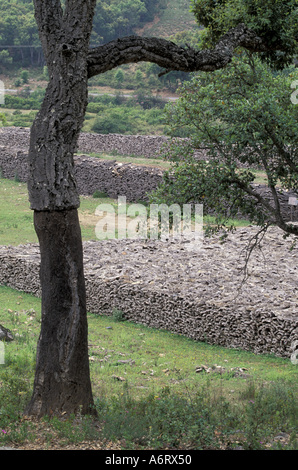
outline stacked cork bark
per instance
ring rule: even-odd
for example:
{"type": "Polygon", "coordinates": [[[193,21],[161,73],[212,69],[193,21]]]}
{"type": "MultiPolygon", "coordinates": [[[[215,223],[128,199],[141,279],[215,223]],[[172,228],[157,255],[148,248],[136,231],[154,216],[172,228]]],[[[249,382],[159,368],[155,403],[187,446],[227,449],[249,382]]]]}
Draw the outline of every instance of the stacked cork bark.
{"type": "MultiPolygon", "coordinates": [[[[290,250],[291,239],[284,240],[280,230],[271,228],[263,241],[262,251],[254,251],[248,267],[249,275],[243,286],[244,249],[248,241],[255,233],[256,227],[247,227],[231,235],[226,243],[222,244],[218,237],[206,238],[201,245],[193,246],[183,237],[179,240],[120,240],[92,241],[84,243],[84,259],[88,310],[93,313],[111,315],[114,308],[120,309],[127,320],[180,334],[196,340],[232,348],[236,348],[262,354],[272,354],[290,359],[294,342],[298,339],[298,314],[297,271],[298,249],[290,250]]],[[[37,245],[25,245],[16,247],[0,247],[0,283],[39,296],[40,292],[39,277],[39,250],[37,245]]]]}
{"type": "MultiPolygon", "coordinates": [[[[148,201],[148,194],[157,188],[163,177],[163,171],[155,167],[135,165],[132,158],[130,163],[121,164],[115,160],[109,161],[98,158],[79,154],[74,157],[75,167],[75,174],[80,195],[92,195],[97,191],[104,193],[109,197],[114,198],[125,195],[128,202],[148,201]]],[[[79,140],[79,150],[90,153],[95,152],[118,150],[123,154],[134,154],[154,157],[159,153],[168,139],[163,136],[124,136],[115,134],[103,135],[82,133],[79,140]]],[[[15,178],[23,182],[27,182],[27,156],[29,141],[29,130],[24,128],[0,128],[0,168],[2,177],[11,179],[15,178]]],[[[279,196],[280,207],[285,220],[298,220],[297,210],[288,204],[289,198],[297,196],[291,191],[280,191],[279,196]]],[[[254,185],[255,189],[268,200],[272,200],[271,191],[264,185],[254,185]]],[[[203,152],[198,158],[204,158],[203,152]]],[[[242,218],[242,214],[239,214],[238,218],[242,218]]]]}
{"type": "MultiPolygon", "coordinates": [[[[201,246],[192,245],[188,239],[174,240],[124,240],[92,241],[84,243],[84,254],[88,309],[92,313],[111,315],[114,307],[120,309],[127,320],[184,335],[198,341],[251,351],[255,353],[268,353],[291,359],[294,342],[298,340],[297,247],[290,251],[292,238],[283,239],[283,233],[278,228],[271,228],[263,242],[262,251],[254,251],[249,266],[249,277],[242,286],[246,247],[248,241],[255,233],[256,227],[248,227],[230,235],[226,243],[221,245],[219,238],[205,239],[201,246]]],[[[117,161],[109,162],[85,155],[76,155],[75,160],[76,175],[80,194],[91,195],[98,189],[111,197],[126,196],[128,201],[146,200],[146,195],[162,180],[162,170],[130,164],[120,165],[117,161]]],[[[17,247],[0,246],[0,284],[40,296],[39,269],[39,249],[37,245],[21,245],[17,247]]],[[[122,153],[154,156],[165,142],[166,138],[142,136],[102,136],[83,134],[79,142],[79,150],[86,152],[117,150],[122,153]]],[[[29,138],[29,129],[1,128],[0,133],[0,164],[2,176],[27,181],[27,157],[29,138]]],[[[286,218],[293,217],[288,203],[289,193],[280,193],[280,202],[286,218]]],[[[259,185],[259,191],[270,196],[267,188],[259,185]]]]}

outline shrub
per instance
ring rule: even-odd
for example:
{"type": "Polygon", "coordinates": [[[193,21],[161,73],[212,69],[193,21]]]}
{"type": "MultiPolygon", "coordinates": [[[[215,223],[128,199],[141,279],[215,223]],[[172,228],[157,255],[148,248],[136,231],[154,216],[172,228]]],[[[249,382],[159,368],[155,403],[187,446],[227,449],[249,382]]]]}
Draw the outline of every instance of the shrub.
{"type": "Polygon", "coordinates": [[[116,308],[114,308],[112,314],[114,321],[117,322],[125,321],[125,319],[123,311],[120,310],[116,308]]]}
{"type": "Polygon", "coordinates": [[[94,192],[92,196],[94,198],[106,198],[109,196],[106,193],[98,190],[94,191],[94,192]]]}
{"type": "Polygon", "coordinates": [[[23,70],[21,73],[21,79],[23,84],[27,84],[29,79],[29,72],[27,70],[23,70]]]}

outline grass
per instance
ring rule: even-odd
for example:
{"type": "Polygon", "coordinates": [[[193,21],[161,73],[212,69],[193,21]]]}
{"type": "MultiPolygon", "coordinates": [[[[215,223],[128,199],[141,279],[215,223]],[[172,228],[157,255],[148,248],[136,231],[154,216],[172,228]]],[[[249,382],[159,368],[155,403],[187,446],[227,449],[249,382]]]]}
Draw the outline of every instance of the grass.
{"type": "MultiPolygon", "coordinates": [[[[296,448],[295,437],[297,430],[297,368],[290,360],[267,356],[259,356],[245,351],[223,348],[193,341],[181,336],[124,321],[119,321],[119,316],[102,316],[89,314],[89,350],[92,386],[99,417],[98,428],[89,419],[74,417],[63,422],[57,419],[43,420],[41,424],[44,435],[41,445],[52,447],[54,441],[58,446],[75,445],[88,440],[90,447],[98,442],[112,442],[121,448],[162,448],[166,446],[181,448],[218,448],[224,445],[240,445],[246,448],[266,448],[280,432],[287,433],[287,449],[296,448]],[[203,365],[210,367],[210,372],[196,372],[197,368],[203,365]],[[238,376],[233,373],[232,368],[243,368],[243,373],[238,376]],[[222,366],[221,374],[216,366],[222,366]]],[[[30,446],[38,441],[36,423],[23,419],[22,412],[32,390],[36,345],[40,328],[40,300],[30,295],[2,286],[0,290],[0,322],[12,331],[15,340],[5,344],[5,364],[0,365],[0,445],[30,446]]]]}
{"type": "Polygon", "coordinates": [[[197,27],[195,21],[193,14],[189,10],[191,4],[190,0],[172,0],[167,2],[167,7],[161,11],[159,18],[156,18],[154,22],[145,26],[143,33],[147,36],[152,36],[163,37],[167,38],[173,34],[173,32],[188,31],[197,27]]]}
{"type": "MultiPolygon", "coordinates": [[[[15,245],[30,243],[37,243],[37,237],[34,229],[33,220],[33,214],[29,204],[27,187],[26,183],[22,183],[14,180],[0,178],[0,245],[15,245]]],[[[97,207],[101,204],[111,204],[115,209],[116,216],[118,212],[118,201],[107,197],[103,197],[81,196],[80,201],[79,216],[83,241],[91,240],[97,240],[95,229],[97,222],[101,219],[95,213],[97,207]]],[[[234,223],[236,227],[246,226],[250,222],[243,220],[235,220],[234,223]]],[[[205,219],[207,220],[212,223],[212,216],[205,219]]],[[[127,216],[127,221],[132,220],[127,216]]]]}
{"type": "Polygon", "coordinates": [[[111,161],[115,160],[119,163],[130,163],[134,165],[143,166],[147,166],[151,168],[153,167],[158,168],[165,170],[170,169],[171,163],[160,158],[148,158],[136,155],[120,155],[115,151],[108,154],[104,153],[91,153],[87,155],[105,160],[111,161]]]}
{"type": "MultiPolygon", "coordinates": [[[[33,220],[33,213],[29,204],[27,187],[26,183],[22,183],[12,180],[0,178],[0,245],[11,245],[15,246],[21,244],[37,242],[37,237],[34,229],[33,220]]],[[[81,225],[82,236],[83,240],[96,239],[95,230],[95,225],[99,218],[94,215],[97,206],[102,203],[107,203],[114,204],[117,208],[116,201],[106,198],[96,198],[82,196],[79,214],[81,225]]]]}
{"type": "Polygon", "coordinates": [[[13,180],[4,179],[0,178],[0,199],[1,203],[0,220],[0,244],[5,245],[15,245],[32,242],[37,242],[37,237],[34,230],[33,221],[33,214],[30,208],[28,198],[28,193],[26,184],[17,182],[13,180]]]}

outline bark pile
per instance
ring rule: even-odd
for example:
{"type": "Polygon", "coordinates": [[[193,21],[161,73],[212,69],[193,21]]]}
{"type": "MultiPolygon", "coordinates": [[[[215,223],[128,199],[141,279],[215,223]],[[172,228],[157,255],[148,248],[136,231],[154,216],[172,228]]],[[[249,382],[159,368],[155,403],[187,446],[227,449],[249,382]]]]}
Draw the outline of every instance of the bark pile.
{"type": "MultiPolygon", "coordinates": [[[[272,227],[265,237],[261,249],[254,252],[248,266],[250,276],[242,286],[245,257],[245,246],[256,230],[253,226],[231,234],[226,243],[221,244],[218,237],[206,238],[201,246],[192,246],[188,239],[162,241],[158,240],[120,240],[92,241],[84,243],[84,264],[88,311],[99,314],[111,315],[114,308],[121,309],[127,320],[184,335],[195,340],[264,354],[268,353],[290,359],[294,342],[298,336],[298,314],[297,271],[298,247],[290,250],[292,238],[284,240],[282,230],[272,227]]],[[[24,245],[16,247],[0,247],[0,284],[5,284],[19,290],[40,296],[39,271],[39,249],[37,245],[24,245]]]]}
{"type": "MultiPolygon", "coordinates": [[[[128,202],[132,202],[147,201],[149,193],[157,188],[158,184],[162,181],[163,174],[163,170],[153,167],[147,166],[135,165],[132,157],[132,163],[118,163],[116,159],[112,161],[108,161],[86,155],[76,155],[74,158],[74,170],[79,194],[84,195],[92,195],[97,191],[104,193],[109,197],[116,198],[119,196],[126,196],[128,202]]],[[[1,176],[7,178],[12,179],[16,178],[20,181],[27,182],[28,174],[27,152],[19,147],[7,146],[2,146],[2,139],[0,142],[0,162],[1,176]]],[[[290,206],[288,203],[290,197],[298,197],[293,191],[280,191],[279,196],[279,201],[284,219],[287,221],[298,221],[298,206],[290,206]]],[[[272,202],[272,194],[266,185],[255,185],[254,186],[262,196],[272,202]]],[[[12,137],[12,144],[16,143],[12,137]]],[[[240,213],[238,217],[243,218],[240,213]]]]}

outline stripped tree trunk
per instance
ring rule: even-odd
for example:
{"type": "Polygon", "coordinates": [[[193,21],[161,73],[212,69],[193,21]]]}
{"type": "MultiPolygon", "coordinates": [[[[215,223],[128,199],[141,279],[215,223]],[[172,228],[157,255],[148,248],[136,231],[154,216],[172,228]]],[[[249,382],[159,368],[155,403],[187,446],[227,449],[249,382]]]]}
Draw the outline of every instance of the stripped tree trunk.
{"type": "Polygon", "coordinates": [[[29,157],[29,170],[28,188],[31,207],[34,211],[34,225],[39,239],[41,260],[40,277],[42,292],[42,324],[37,350],[37,361],[33,394],[25,414],[39,416],[65,412],[70,414],[79,411],[90,414],[94,413],[89,367],[87,322],[82,244],[78,214],[79,198],[74,175],[73,156],[84,117],[87,104],[87,58],[94,6],[96,2],[89,2],[88,9],[85,1],[68,1],[63,12],[58,1],[36,1],[35,4],[37,21],[48,67],[50,78],[43,103],[31,130],[29,157]]]}
{"type": "Polygon", "coordinates": [[[33,396],[27,410],[27,414],[44,415],[49,415],[62,412],[73,413],[80,411],[85,414],[90,414],[94,412],[90,379],[87,337],[87,325],[85,291],[81,237],[77,209],[57,211],[35,211],[34,216],[35,228],[40,242],[41,262],[41,284],[43,288],[42,303],[42,323],[37,352],[37,363],[33,396]]]}

